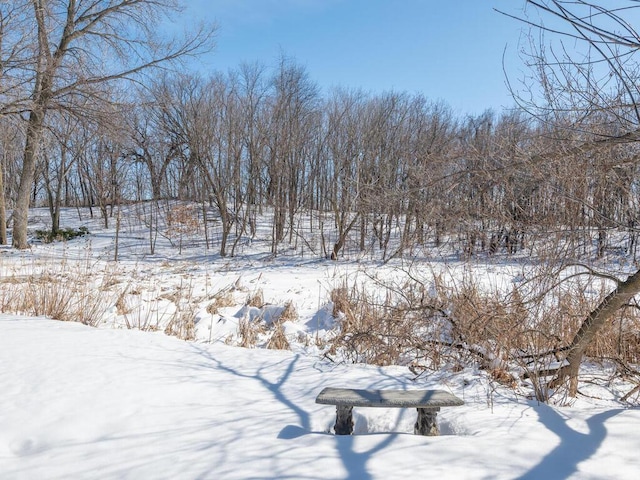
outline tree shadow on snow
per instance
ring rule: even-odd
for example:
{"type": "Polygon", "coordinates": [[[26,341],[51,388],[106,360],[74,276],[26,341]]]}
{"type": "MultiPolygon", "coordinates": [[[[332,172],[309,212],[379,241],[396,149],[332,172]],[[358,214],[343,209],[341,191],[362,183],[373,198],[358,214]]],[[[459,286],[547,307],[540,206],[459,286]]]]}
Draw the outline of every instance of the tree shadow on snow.
{"type": "MultiPolygon", "coordinates": [[[[283,386],[290,381],[300,359],[300,355],[294,355],[289,359],[277,361],[278,363],[287,362],[283,375],[279,375],[276,381],[269,380],[266,375],[273,365],[268,365],[256,367],[254,373],[241,372],[221,361],[209,350],[193,345],[193,347],[205,362],[200,367],[216,368],[236,376],[256,381],[272,394],[277,401],[296,415],[298,420],[298,425],[291,424],[284,426],[276,438],[283,440],[292,440],[310,434],[318,434],[327,435],[327,432],[315,432],[311,430],[311,421],[309,413],[286,395],[283,386]]],[[[396,432],[395,433],[381,434],[382,440],[378,443],[365,451],[356,451],[354,445],[356,437],[348,435],[330,435],[335,438],[336,448],[341,462],[348,473],[346,480],[368,480],[373,478],[367,467],[367,463],[375,453],[385,449],[399,436],[396,432]]],[[[381,377],[386,379],[389,375],[381,371],[381,377]]],[[[284,474],[281,478],[289,478],[284,474]]]]}
{"type": "MultiPolygon", "coordinates": [[[[366,465],[375,453],[385,449],[401,434],[397,433],[374,434],[383,437],[381,441],[371,448],[365,451],[359,452],[355,451],[354,444],[357,436],[349,435],[337,435],[327,434],[334,437],[338,454],[343,465],[348,474],[345,480],[368,480],[373,478],[366,465]]],[[[282,429],[277,438],[290,440],[313,433],[321,433],[327,436],[326,432],[311,432],[295,425],[287,425],[282,429]]]]}
{"type": "Polygon", "coordinates": [[[350,435],[340,435],[335,437],[339,454],[344,467],[347,471],[348,475],[345,480],[368,480],[373,478],[367,469],[367,464],[370,458],[377,452],[386,448],[400,435],[396,433],[382,434],[384,439],[368,450],[360,452],[355,451],[354,447],[355,437],[350,435]]]}
{"type": "Polygon", "coordinates": [[[543,478],[548,480],[557,479],[563,479],[578,471],[578,465],[592,456],[602,444],[606,437],[607,433],[605,421],[622,412],[622,409],[613,409],[594,415],[587,420],[588,432],[584,433],[578,432],[567,425],[565,419],[557,412],[547,405],[542,404],[535,407],[539,420],[544,426],[560,438],[560,444],[550,452],[533,468],[517,479],[520,480],[535,480],[543,478]]]}
{"type": "Polygon", "coordinates": [[[310,418],[309,413],[288,398],[284,392],[282,387],[286,384],[295,370],[297,364],[300,359],[300,355],[294,355],[286,366],[285,373],[279,377],[277,381],[269,381],[266,374],[269,369],[273,367],[272,365],[257,367],[255,373],[243,373],[225,364],[206,349],[193,345],[192,347],[203,357],[208,361],[207,368],[213,367],[238,377],[257,381],[266,389],[272,393],[276,400],[296,414],[301,425],[301,429],[305,431],[310,431],[310,418]]]}

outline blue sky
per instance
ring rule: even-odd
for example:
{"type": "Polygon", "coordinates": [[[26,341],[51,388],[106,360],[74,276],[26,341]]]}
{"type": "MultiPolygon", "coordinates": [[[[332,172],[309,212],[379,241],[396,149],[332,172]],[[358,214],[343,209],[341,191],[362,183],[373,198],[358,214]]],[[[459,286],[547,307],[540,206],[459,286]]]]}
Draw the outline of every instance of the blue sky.
{"type": "Polygon", "coordinates": [[[219,26],[216,50],[201,61],[200,70],[226,70],[237,67],[243,62],[259,61],[268,66],[274,65],[281,54],[292,57],[307,69],[310,77],[326,93],[333,85],[377,93],[390,90],[422,93],[431,100],[443,100],[461,114],[478,114],[489,107],[498,110],[513,105],[506,86],[503,68],[503,52],[510,78],[521,78],[523,68],[517,52],[523,26],[516,21],[495,12],[494,7],[517,14],[524,2],[517,0],[187,0],[186,22],[215,21],[219,26]]]}

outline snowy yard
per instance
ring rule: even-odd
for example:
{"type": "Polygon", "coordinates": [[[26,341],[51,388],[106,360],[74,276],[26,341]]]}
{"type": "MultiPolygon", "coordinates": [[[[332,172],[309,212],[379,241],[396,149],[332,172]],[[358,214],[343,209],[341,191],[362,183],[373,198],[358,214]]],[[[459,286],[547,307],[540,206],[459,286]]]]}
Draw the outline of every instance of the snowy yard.
{"type": "MultiPolygon", "coordinates": [[[[331,284],[362,269],[356,263],[303,260],[260,261],[246,253],[240,260],[199,257],[192,250],[179,257],[160,244],[156,257],[144,257],[140,231],[121,236],[121,261],[109,262],[114,233],[90,224],[91,236],[66,243],[37,246],[23,254],[6,248],[0,254],[3,293],[24,275],[60,275],[59,264],[70,277],[85,269],[111,284],[126,282],[129,305],[146,307],[128,315],[114,305],[105,307],[104,321],[95,328],[77,323],[3,314],[0,320],[0,479],[355,479],[435,478],[458,479],[635,479],[640,468],[640,409],[620,403],[610,390],[587,383],[581,386],[581,395],[566,406],[548,406],[524,397],[519,390],[493,383],[486,373],[471,366],[460,371],[449,369],[417,375],[404,366],[376,367],[328,359],[312,340],[329,332],[334,325],[325,304],[331,284]],[[355,435],[333,436],[334,407],[315,404],[315,396],[326,386],[359,388],[444,389],[465,400],[465,406],[443,409],[438,415],[441,437],[413,436],[415,410],[354,408],[355,435]],[[283,325],[292,347],[287,351],[233,346],[241,318],[261,313],[240,305],[221,307],[219,314],[206,313],[206,298],[230,284],[244,284],[242,296],[259,287],[273,310],[291,300],[296,306],[298,318],[283,325]],[[125,327],[134,320],[159,321],[169,310],[169,293],[188,284],[189,297],[201,299],[193,312],[198,319],[194,341],[185,341],[157,332],[125,327]]],[[[603,375],[599,366],[586,366],[587,374],[603,375]]]]}
{"type": "Polygon", "coordinates": [[[0,461],[3,479],[61,478],[179,478],[246,479],[250,478],[333,479],[445,478],[610,479],[636,478],[638,467],[640,410],[595,403],[580,403],[571,408],[554,408],[489,390],[486,384],[470,373],[444,378],[434,374],[415,385],[406,368],[335,365],[288,352],[243,349],[219,344],[189,343],[157,333],[95,329],[78,324],[0,316],[0,383],[4,387],[0,402],[0,461]],[[323,386],[351,386],[361,388],[444,388],[465,399],[465,407],[445,408],[440,413],[441,437],[413,436],[414,410],[355,409],[356,436],[335,437],[329,431],[334,420],[334,408],[314,404],[315,396],[323,386]]]}
{"type": "Polygon", "coordinates": [[[153,0],[0,0],[0,480],[282,480],[405,480],[409,479],[636,480],[640,477],[640,82],[639,1],[541,0],[474,2],[402,2],[153,0]],[[502,75],[507,103],[494,100],[482,77],[502,75]],[[375,409],[361,406],[376,395],[358,390],[384,390],[375,409]],[[369,76],[357,59],[379,70],[369,76]],[[338,81],[353,66],[350,84],[338,81]],[[361,397],[340,397],[348,388],[361,397]],[[453,108],[440,91],[454,95],[453,108]],[[402,89],[415,73],[414,87],[402,89]]]}

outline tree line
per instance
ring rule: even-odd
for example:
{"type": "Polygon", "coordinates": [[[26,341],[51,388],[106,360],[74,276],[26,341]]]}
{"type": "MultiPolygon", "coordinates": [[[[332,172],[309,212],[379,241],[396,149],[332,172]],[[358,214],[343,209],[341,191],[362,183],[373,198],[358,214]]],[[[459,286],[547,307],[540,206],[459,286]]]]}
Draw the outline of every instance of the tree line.
{"type": "Polygon", "coordinates": [[[220,225],[218,252],[231,256],[240,237],[255,235],[257,216],[269,213],[271,250],[300,242],[312,243],[304,231],[319,230],[323,241],[316,253],[337,259],[348,242],[360,252],[375,247],[384,261],[416,248],[448,241],[464,256],[502,251],[511,254],[549,240],[549,233],[586,255],[602,256],[610,244],[611,231],[626,231],[626,251],[635,256],[638,218],[636,141],[625,141],[630,107],[620,100],[595,109],[577,103],[583,91],[564,88],[579,82],[558,74],[543,53],[532,53],[532,69],[538,74],[545,106],[534,110],[528,104],[498,113],[489,110],[476,116],[457,115],[445,103],[431,101],[426,95],[392,91],[376,94],[342,88],[323,93],[300,63],[283,55],[271,68],[257,62],[207,76],[177,72],[175,62],[211,49],[215,27],[205,25],[179,42],[154,34],[164,16],[174,13],[179,5],[172,1],[25,0],[0,4],[0,173],[0,242],[7,243],[6,227],[11,226],[14,247],[26,248],[28,206],[45,205],[50,208],[53,233],[60,228],[60,208],[68,205],[98,208],[107,226],[115,205],[125,202],[172,199],[203,203],[214,209],[220,225]],[[570,108],[556,99],[569,96],[570,108]]]}
{"type": "MultiPolygon", "coordinates": [[[[635,256],[638,215],[637,145],[631,142],[602,142],[593,134],[566,130],[555,123],[541,122],[517,108],[497,114],[490,110],[476,116],[457,116],[446,104],[429,100],[425,95],[400,92],[369,94],[358,90],[336,89],[324,95],[299,63],[283,56],[274,68],[248,63],[226,73],[215,72],[209,76],[167,72],[139,87],[109,92],[110,103],[83,99],[82,116],[74,109],[51,109],[43,123],[29,196],[31,205],[49,206],[53,230],[60,228],[59,209],[65,206],[97,207],[107,225],[115,204],[172,199],[202,203],[214,208],[221,230],[218,250],[221,256],[233,254],[235,240],[255,234],[257,215],[268,215],[271,226],[271,247],[274,255],[281,246],[305,240],[301,222],[332,233],[322,245],[322,255],[337,259],[347,241],[363,252],[374,243],[383,260],[398,256],[419,247],[450,242],[464,255],[514,253],[549,239],[549,232],[588,255],[603,256],[612,231],[625,231],[627,251],[635,256]]],[[[18,114],[4,114],[0,142],[4,180],[4,200],[9,209],[17,207],[30,123],[18,114]]],[[[593,124],[603,136],[602,121],[593,124]]]]}

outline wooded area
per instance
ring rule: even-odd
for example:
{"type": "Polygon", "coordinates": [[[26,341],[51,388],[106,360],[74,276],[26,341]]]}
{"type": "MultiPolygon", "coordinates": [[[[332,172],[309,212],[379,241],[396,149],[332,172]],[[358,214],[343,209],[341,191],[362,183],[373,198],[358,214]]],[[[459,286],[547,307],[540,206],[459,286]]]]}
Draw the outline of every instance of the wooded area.
{"type": "MultiPolygon", "coordinates": [[[[340,233],[323,254],[337,258],[348,237],[364,251],[375,240],[384,259],[399,256],[417,246],[455,241],[464,255],[500,252],[514,253],[554,234],[580,256],[603,256],[612,232],[625,231],[628,255],[636,256],[639,209],[637,194],[639,161],[636,142],[604,142],[594,133],[578,133],[536,122],[520,111],[459,118],[446,106],[419,95],[391,92],[380,96],[342,90],[323,98],[302,67],[284,58],[275,73],[254,65],[206,79],[185,75],[166,75],[149,88],[131,90],[116,103],[91,107],[92,118],[78,117],[57,109],[48,111],[30,194],[31,206],[50,206],[53,229],[59,228],[58,212],[61,206],[96,206],[107,224],[115,206],[124,202],[171,199],[210,204],[216,208],[224,232],[218,248],[221,255],[233,254],[233,242],[241,235],[250,235],[258,212],[272,212],[273,233],[272,249],[275,254],[281,246],[295,243],[304,232],[296,227],[303,217],[321,229],[323,221],[332,223],[340,233]],[[391,248],[389,241],[396,229],[401,236],[400,248],[391,248]]],[[[11,211],[17,204],[26,135],[19,116],[3,115],[1,139],[6,203],[11,211]]],[[[600,135],[616,135],[615,131],[594,123],[600,135]]]]}
{"type": "MultiPolygon", "coordinates": [[[[447,105],[429,100],[426,96],[393,91],[376,95],[345,89],[322,93],[302,65],[284,55],[273,69],[256,63],[206,77],[152,69],[155,65],[200,51],[209,40],[204,29],[180,46],[159,43],[149,32],[159,11],[158,2],[95,2],[87,8],[82,1],[50,2],[36,0],[2,5],[2,81],[1,149],[5,208],[13,211],[13,243],[24,249],[24,205],[50,206],[53,229],[58,230],[60,206],[97,206],[107,224],[116,204],[171,199],[215,205],[223,231],[218,249],[221,255],[233,254],[233,242],[241,235],[250,235],[257,212],[272,211],[272,251],[300,240],[299,217],[308,216],[312,225],[331,221],[339,233],[321,253],[336,259],[349,237],[364,251],[374,238],[384,259],[399,256],[417,246],[454,240],[466,256],[503,251],[514,253],[554,234],[581,255],[602,257],[612,232],[626,230],[626,251],[635,258],[640,207],[637,199],[639,163],[635,132],[628,129],[630,102],[610,100],[603,91],[596,92],[607,108],[558,105],[560,96],[546,92],[548,100],[532,117],[530,105],[503,113],[488,111],[478,116],[456,116],[447,105]],[[141,32],[124,39],[113,33],[121,21],[141,32]],[[400,228],[400,248],[388,244],[393,230],[400,228]],[[101,58],[103,44],[114,49],[114,55],[101,58]],[[146,77],[134,76],[148,69],[146,77]],[[544,107],[549,117],[540,117],[544,107]]],[[[560,77],[540,68],[537,74],[558,81],[560,77]]],[[[532,64],[551,66],[550,60],[537,56],[532,64]]],[[[580,92],[561,90],[572,99],[580,92]]],[[[551,81],[539,82],[551,90],[551,81]]],[[[166,11],[172,2],[162,2],[166,11]]]]}
{"type": "MultiPolygon", "coordinates": [[[[315,255],[338,260],[348,244],[351,251],[373,252],[383,261],[412,255],[418,249],[445,245],[465,259],[478,255],[514,255],[526,249],[528,255],[553,259],[559,266],[584,259],[597,260],[613,249],[635,261],[640,228],[639,79],[633,56],[640,45],[640,38],[628,21],[629,1],[606,9],[590,1],[529,1],[520,21],[582,46],[570,51],[564,44],[532,43],[524,56],[532,74],[513,92],[518,108],[473,116],[457,115],[447,105],[420,94],[390,91],[379,95],[343,88],[322,92],[300,63],[283,55],[272,68],[256,63],[205,76],[175,71],[175,61],[212,49],[214,28],[204,26],[180,42],[157,35],[155,30],[178,5],[170,0],[87,1],[24,0],[0,4],[0,243],[8,242],[7,225],[15,248],[27,248],[28,206],[48,206],[53,233],[60,228],[60,207],[96,208],[107,226],[123,203],[146,202],[156,213],[168,199],[202,206],[200,221],[206,225],[208,208],[214,210],[220,231],[215,247],[221,256],[233,256],[240,239],[254,236],[258,215],[271,221],[271,254],[290,248],[306,248],[315,255]]],[[[575,376],[587,343],[614,311],[627,303],[639,289],[634,275],[617,287],[587,318],[568,349],[569,368],[560,371],[555,384],[575,376]]]]}

